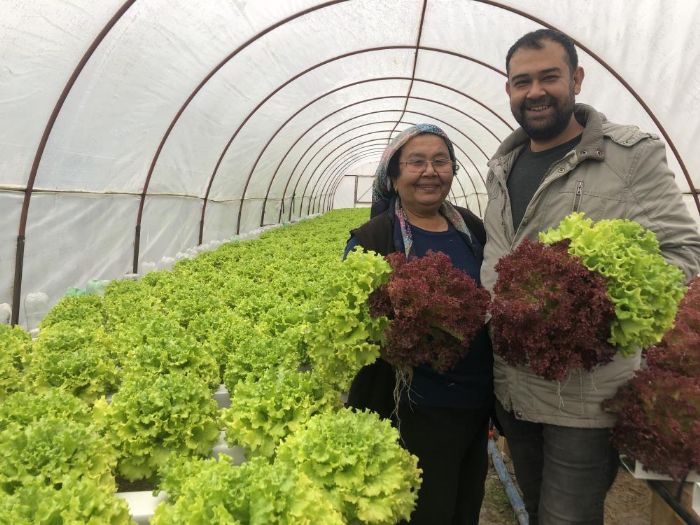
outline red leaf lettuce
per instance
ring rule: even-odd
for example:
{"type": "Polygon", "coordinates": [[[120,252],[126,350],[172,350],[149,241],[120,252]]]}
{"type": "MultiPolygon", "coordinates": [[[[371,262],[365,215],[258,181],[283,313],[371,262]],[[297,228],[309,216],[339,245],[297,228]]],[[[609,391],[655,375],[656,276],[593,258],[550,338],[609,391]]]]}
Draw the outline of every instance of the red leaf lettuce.
{"type": "Polygon", "coordinates": [[[373,317],[386,316],[391,320],[386,332],[386,342],[381,351],[387,361],[397,366],[415,366],[427,363],[439,372],[447,372],[465,355],[474,336],[483,325],[489,298],[487,292],[479,287],[469,275],[453,266],[449,257],[443,253],[429,250],[424,257],[408,259],[401,253],[392,253],[386,257],[393,269],[387,284],[380,286],[369,298],[370,312],[373,317]]]}
{"type": "Polygon", "coordinates": [[[607,341],[610,334],[610,322],[614,315],[614,308],[608,297],[605,278],[585,268],[578,257],[570,256],[567,251],[568,241],[559,242],[549,246],[526,239],[518,248],[500,260],[497,265],[498,279],[494,289],[494,299],[491,306],[491,320],[494,351],[510,364],[528,366],[537,374],[549,380],[563,380],[572,369],[583,368],[587,370],[612,360],[615,350],[607,341]]]}

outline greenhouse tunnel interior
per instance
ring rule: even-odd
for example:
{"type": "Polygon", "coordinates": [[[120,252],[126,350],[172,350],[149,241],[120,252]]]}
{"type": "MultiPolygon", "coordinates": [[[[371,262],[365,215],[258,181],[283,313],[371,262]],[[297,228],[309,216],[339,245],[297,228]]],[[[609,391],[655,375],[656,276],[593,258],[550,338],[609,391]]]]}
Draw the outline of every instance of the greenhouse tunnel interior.
{"type": "Polygon", "coordinates": [[[504,88],[506,51],[524,33],[547,26],[566,33],[575,40],[586,78],[577,101],[592,104],[614,122],[632,123],[664,139],[668,161],[691,215],[700,221],[697,190],[700,173],[700,69],[694,67],[700,59],[700,6],[695,2],[637,1],[632,12],[626,0],[577,2],[554,0],[495,1],[475,0],[192,1],[188,0],[1,0],[0,5],[0,202],[5,224],[0,233],[0,300],[18,323],[31,330],[70,287],[85,287],[89,281],[117,279],[163,267],[186,252],[336,208],[369,206],[373,170],[388,140],[413,123],[428,122],[441,126],[454,142],[459,169],[449,200],[482,216],[487,199],[485,184],[487,162],[502,141],[516,126],[504,88]]]}

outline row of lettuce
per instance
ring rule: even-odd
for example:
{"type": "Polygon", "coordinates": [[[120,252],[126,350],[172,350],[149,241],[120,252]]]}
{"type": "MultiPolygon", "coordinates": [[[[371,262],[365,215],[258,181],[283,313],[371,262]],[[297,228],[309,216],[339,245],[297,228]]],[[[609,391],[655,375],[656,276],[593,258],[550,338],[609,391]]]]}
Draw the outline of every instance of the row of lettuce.
{"type": "Polygon", "coordinates": [[[139,281],[114,281],[101,296],[65,297],[44,319],[35,342],[19,329],[2,328],[0,431],[0,512],[5,508],[15,523],[33,523],[80,503],[80,522],[96,512],[114,512],[114,523],[126,518],[124,507],[114,498],[115,476],[128,480],[149,480],[169,495],[155,513],[154,523],[394,523],[410,514],[420,480],[415,458],[398,447],[396,430],[373,415],[342,409],[341,397],[358,369],[381,355],[399,368],[422,363],[445,369],[467,349],[469,338],[489,310],[495,352],[515,366],[526,366],[546,379],[563,382],[573,370],[591,370],[612,360],[617,353],[627,357],[648,346],[647,365],[604,406],[618,415],[613,437],[616,447],[651,468],[681,479],[700,465],[700,298],[696,281],[687,289],[681,272],[664,261],[654,234],[627,220],[593,221],[575,213],[556,228],[542,233],[539,242],[527,241],[500,261],[493,301],[458,271],[452,276],[447,258],[435,253],[415,261],[353,252],[344,263],[339,257],[349,229],[367,216],[362,212],[348,210],[268,233],[256,241],[231,243],[191,260],[180,261],[171,272],[152,272],[139,281]],[[229,444],[244,447],[249,462],[235,468],[223,460],[207,459],[222,430],[229,444]],[[231,395],[231,407],[220,412],[211,395],[223,381],[231,395]],[[74,498],[71,491],[82,491],[90,496],[74,498]]]}
{"type": "Polygon", "coordinates": [[[0,327],[0,514],[12,523],[128,523],[131,519],[125,502],[115,496],[120,481],[149,480],[168,497],[156,510],[151,523],[363,523],[392,524],[411,515],[421,478],[416,459],[399,446],[397,430],[371,413],[344,409],[341,399],[357,369],[375,360],[387,319],[370,317],[366,297],[389,277],[389,264],[378,256],[352,253],[344,264],[340,259],[348,230],[366,219],[366,210],[344,210],[263,234],[259,240],[229,243],[196,258],[180,260],[171,271],[151,272],[139,280],[112,281],[103,294],[65,297],[45,316],[35,341],[19,328],[0,327]],[[243,446],[248,461],[237,467],[224,456],[210,457],[222,430],[229,446],[243,446]],[[231,406],[221,411],[211,395],[223,381],[231,395],[231,406]]]}

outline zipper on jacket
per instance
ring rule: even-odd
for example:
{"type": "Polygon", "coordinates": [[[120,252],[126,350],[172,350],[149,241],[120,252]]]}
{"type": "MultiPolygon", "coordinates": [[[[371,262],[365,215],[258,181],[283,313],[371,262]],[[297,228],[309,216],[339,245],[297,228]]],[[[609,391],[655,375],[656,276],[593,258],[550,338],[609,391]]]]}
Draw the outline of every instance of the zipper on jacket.
{"type": "Polygon", "coordinates": [[[503,204],[499,213],[501,222],[501,226],[506,236],[514,237],[514,233],[512,224],[512,220],[508,221],[505,215],[511,215],[505,211],[510,210],[510,201],[506,183],[503,176],[512,166],[510,165],[504,166],[500,161],[491,168],[496,184],[499,186],[504,197],[503,204]],[[497,169],[501,170],[499,174],[496,173],[497,169]]]}
{"type": "Polygon", "coordinates": [[[582,196],[583,182],[582,180],[578,180],[576,186],[574,201],[572,211],[574,212],[578,212],[579,210],[582,196]]]}

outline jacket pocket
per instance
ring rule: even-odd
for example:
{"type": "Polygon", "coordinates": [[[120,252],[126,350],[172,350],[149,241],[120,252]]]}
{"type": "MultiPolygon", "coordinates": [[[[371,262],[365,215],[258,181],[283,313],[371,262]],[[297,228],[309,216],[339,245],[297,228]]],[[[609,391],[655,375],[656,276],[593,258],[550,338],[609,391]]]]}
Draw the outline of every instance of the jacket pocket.
{"type": "MultiPolygon", "coordinates": [[[[582,212],[588,217],[594,220],[598,220],[615,217],[626,217],[630,197],[626,189],[620,188],[616,191],[602,192],[589,181],[575,178],[561,187],[559,191],[550,193],[546,202],[543,203],[548,217],[560,220],[574,211],[582,212]]],[[[543,227],[556,226],[557,222],[552,223],[543,227]]]]}

